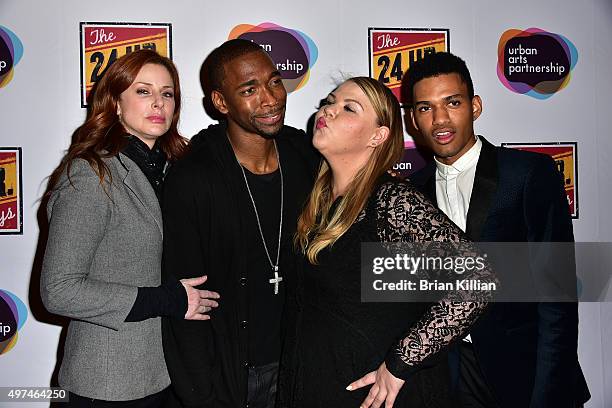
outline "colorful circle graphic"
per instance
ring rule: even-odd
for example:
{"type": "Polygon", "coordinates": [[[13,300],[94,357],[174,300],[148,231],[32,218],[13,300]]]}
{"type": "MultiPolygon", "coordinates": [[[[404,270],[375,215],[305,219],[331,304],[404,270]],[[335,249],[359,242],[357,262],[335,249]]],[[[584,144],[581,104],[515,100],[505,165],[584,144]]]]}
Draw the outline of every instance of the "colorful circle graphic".
{"type": "Polygon", "coordinates": [[[18,338],[18,332],[23,326],[27,318],[27,309],[25,305],[17,296],[10,292],[5,290],[0,290],[0,355],[9,352],[15,345],[18,338]]]}
{"type": "Polygon", "coordinates": [[[0,88],[6,86],[11,80],[13,78],[14,68],[22,58],[23,52],[23,46],[20,40],[12,31],[5,27],[0,25],[0,88]]]}
{"type": "Polygon", "coordinates": [[[231,30],[228,39],[242,38],[256,43],[269,54],[280,72],[287,92],[293,92],[303,87],[308,81],[310,74],[310,70],[318,58],[318,49],[310,37],[300,31],[286,28],[270,22],[266,22],[258,25],[242,24],[235,27],[231,30]]]}
{"type": "Polygon", "coordinates": [[[497,75],[504,86],[514,92],[527,95],[537,99],[547,99],[568,85],[571,77],[571,73],[577,63],[578,55],[576,48],[566,37],[537,28],[530,28],[526,30],[512,29],[503,32],[498,45],[498,56],[497,75]]]}

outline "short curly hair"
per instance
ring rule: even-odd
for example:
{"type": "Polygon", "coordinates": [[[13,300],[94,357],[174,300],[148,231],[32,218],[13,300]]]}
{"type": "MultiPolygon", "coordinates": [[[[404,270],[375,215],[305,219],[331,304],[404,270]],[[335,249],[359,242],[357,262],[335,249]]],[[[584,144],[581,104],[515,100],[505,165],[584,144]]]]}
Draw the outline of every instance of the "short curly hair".
{"type": "Polygon", "coordinates": [[[474,97],[474,88],[470,73],[464,60],[459,57],[447,52],[436,52],[425,56],[424,58],[412,63],[406,74],[408,78],[407,95],[412,102],[413,97],[414,87],[418,82],[424,79],[441,75],[455,73],[459,75],[461,79],[466,85],[470,99],[474,97]]]}
{"type": "Polygon", "coordinates": [[[248,40],[242,39],[233,39],[225,42],[221,45],[213,50],[207,57],[200,72],[200,81],[205,94],[208,95],[214,90],[220,90],[223,84],[225,77],[225,66],[234,60],[245,55],[256,52],[262,52],[268,55],[258,44],[248,40]]]}

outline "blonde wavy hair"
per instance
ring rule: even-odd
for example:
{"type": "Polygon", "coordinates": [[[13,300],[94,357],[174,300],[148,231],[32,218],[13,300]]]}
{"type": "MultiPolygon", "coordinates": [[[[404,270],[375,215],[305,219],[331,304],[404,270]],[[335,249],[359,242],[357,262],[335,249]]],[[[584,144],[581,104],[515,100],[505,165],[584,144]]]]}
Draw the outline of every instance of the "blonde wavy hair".
{"type": "Polygon", "coordinates": [[[312,191],[305,207],[299,218],[295,238],[295,243],[298,249],[307,256],[308,260],[313,264],[317,264],[318,254],[324,249],[332,245],[349,229],[365,206],[368,199],[376,187],[379,178],[399,160],[403,153],[403,128],[401,118],[401,110],[397,99],[389,89],[381,83],[369,77],[354,77],[347,80],[357,85],[364,93],[372,105],[377,118],[377,126],[385,126],[389,128],[390,132],[387,140],[376,147],[367,162],[357,173],[355,177],[348,186],[334,213],[330,215],[330,210],[333,203],[332,184],[333,175],[327,162],[323,161],[320,168],[312,191]]]}

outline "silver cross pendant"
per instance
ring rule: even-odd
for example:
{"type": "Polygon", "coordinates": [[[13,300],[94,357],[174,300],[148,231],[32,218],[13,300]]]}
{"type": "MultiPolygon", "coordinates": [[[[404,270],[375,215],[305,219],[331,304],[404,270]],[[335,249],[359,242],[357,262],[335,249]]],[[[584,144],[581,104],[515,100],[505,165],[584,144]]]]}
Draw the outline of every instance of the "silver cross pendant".
{"type": "Polygon", "coordinates": [[[284,279],[278,273],[278,266],[275,266],[274,269],[274,277],[275,278],[269,279],[269,283],[272,284],[274,284],[274,294],[277,295],[279,290],[279,283],[284,279]]]}

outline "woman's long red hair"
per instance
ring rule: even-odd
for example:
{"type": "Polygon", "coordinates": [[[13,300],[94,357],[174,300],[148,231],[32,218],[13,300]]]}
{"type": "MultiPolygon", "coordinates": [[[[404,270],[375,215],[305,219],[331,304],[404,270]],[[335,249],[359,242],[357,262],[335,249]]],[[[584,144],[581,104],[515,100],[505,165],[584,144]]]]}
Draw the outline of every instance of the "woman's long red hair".
{"type": "Polygon", "coordinates": [[[158,139],[159,147],[166,155],[169,161],[177,160],[184,154],[187,148],[187,141],[179,133],[177,128],[180,114],[181,102],[181,97],[178,73],[176,68],[172,61],[151,50],[139,50],[121,57],[110,66],[96,85],[91,96],[89,109],[86,121],[76,131],[69,149],[58,167],[50,176],[47,193],[50,193],[65,170],[69,173],[71,164],[74,159],[80,158],[86,160],[92,167],[99,177],[102,184],[107,174],[110,179],[109,169],[102,159],[115,156],[124,149],[127,142],[126,131],[119,121],[117,113],[117,104],[121,94],[132,84],[142,67],[147,64],[157,64],[166,68],[172,77],[174,88],[175,109],[169,130],[158,139]]]}

